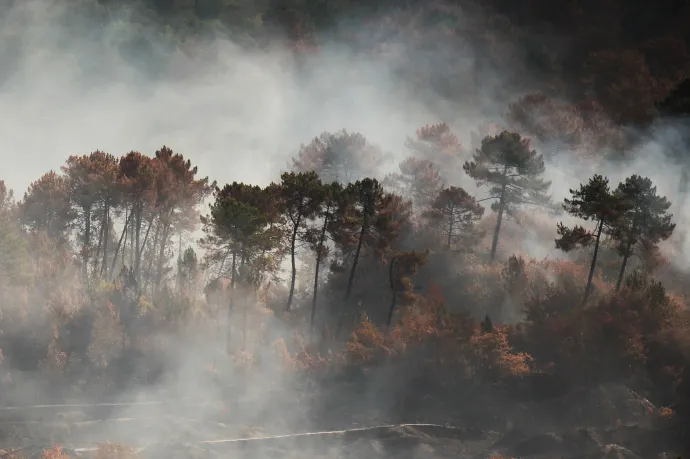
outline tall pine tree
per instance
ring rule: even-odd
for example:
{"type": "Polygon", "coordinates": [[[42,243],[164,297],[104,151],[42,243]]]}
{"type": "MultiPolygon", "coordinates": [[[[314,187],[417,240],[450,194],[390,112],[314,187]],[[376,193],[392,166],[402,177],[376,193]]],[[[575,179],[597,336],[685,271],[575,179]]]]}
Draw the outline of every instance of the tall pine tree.
{"type": "Polygon", "coordinates": [[[594,175],[587,184],[581,185],[578,190],[570,190],[571,199],[564,199],[563,209],[569,214],[587,221],[591,220],[597,222],[594,231],[589,231],[580,225],[569,229],[560,222],[557,227],[559,238],[555,241],[556,247],[566,252],[570,251],[578,247],[587,247],[593,244],[594,248],[588,277],[582,302],[584,306],[591,291],[592,282],[602,234],[606,231],[610,231],[625,210],[624,204],[610,189],[608,179],[600,175],[594,175]]]}
{"type": "Polygon", "coordinates": [[[496,253],[502,221],[505,214],[514,216],[518,207],[525,205],[540,205],[545,206],[549,204],[549,196],[546,194],[551,182],[541,179],[545,169],[543,157],[530,147],[529,140],[521,137],[518,133],[504,131],[495,136],[486,136],[473,156],[473,160],[465,163],[463,167],[466,173],[477,181],[477,186],[490,186],[490,195],[488,199],[494,199],[491,209],[497,213],[497,220],[494,232],[490,256],[491,261],[495,260],[496,253]]]}
{"type": "Polygon", "coordinates": [[[645,249],[656,247],[660,241],[668,239],[674,231],[676,225],[670,221],[674,215],[666,213],[672,204],[666,197],[658,196],[656,188],[649,179],[636,175],[632,175],[619,185],[615,192],[616,196],[624,201],[626,210],[614,224],[611,231],[611,235],[618,243],[618,251],[622,258],[622,261],[616,285],[616,290],[620,289],[629,257],[633,254],[636,247],[643,245],[645,249]]]}

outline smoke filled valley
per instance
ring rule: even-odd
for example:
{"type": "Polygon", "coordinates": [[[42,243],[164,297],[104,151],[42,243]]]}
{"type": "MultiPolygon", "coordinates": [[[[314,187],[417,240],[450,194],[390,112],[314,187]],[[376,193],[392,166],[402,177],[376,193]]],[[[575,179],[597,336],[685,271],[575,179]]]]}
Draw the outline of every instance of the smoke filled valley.
{"type": "Polygon", "coordinates": [[[431,1],[347,0],[1,0],[0,5],[0,150],[5,166],[0,182],[0,459],[266,458],[677,458],[690,454],[690,203],[688,197],[690,178],[690,6],[685,2],[446,0],[431,1]]]}

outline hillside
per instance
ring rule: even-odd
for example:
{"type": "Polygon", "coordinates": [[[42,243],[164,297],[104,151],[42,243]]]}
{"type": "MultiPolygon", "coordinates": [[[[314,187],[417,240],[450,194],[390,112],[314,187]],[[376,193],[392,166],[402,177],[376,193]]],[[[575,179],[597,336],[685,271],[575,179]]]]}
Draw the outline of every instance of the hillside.
{"type": "Polygon", "coordinates": [[[687,2],[487,1],[190,0],[160,1],[32,0],[0,2],[0,119],[0,151],[5,165],[0,195],[0,458],[296,457],[639,458],[676,456],[690,453],[685,427],[690,419],[689,158],[688,101],[690,6],[687,2]]]}

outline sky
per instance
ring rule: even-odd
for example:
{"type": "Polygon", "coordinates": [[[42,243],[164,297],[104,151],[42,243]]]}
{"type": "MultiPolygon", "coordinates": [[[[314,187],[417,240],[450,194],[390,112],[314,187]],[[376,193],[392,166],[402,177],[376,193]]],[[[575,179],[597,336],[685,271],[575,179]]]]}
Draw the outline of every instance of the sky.
{"type": "MultiPolygon", "coordinates": [[[[470,132],[483,122],[487,113],[502,113],[520,94],[510,71],[479,76],[501,90],[502,97],[483,93],[483,107],[476,106],[477,98],[445,101],[429,91],[412,91],[409,84],[396,73],[396,59],[435,65],[426,70],[431,77],[449,70],[443,48],[433,50],[440,58],[434,59],[401,40],[384,59],[375,59],[342,43],[324,43],[318,52],[298,62],[277,36],[274,45],[260,51],[247,51],[225,37],[199,42],[192,57],[165,48],[164,40],[154,31],[147,34],[155,57],[163,57],[169,66],[158,76],[145,71],[152,63],[123,51],[123,44],[134,33],[143,33],[122,19],[137,12],[122,8],[95,29],[90,19],[76,18],[57,1],[27,0],[1,15],[0,37],[7,45],[0,50],[4,63],[0,88],[0,157],[7,166],[1,177],[20,199],[29,184],[51,169],[58,170],[68,155],[83,155],[99,149],[118,156],[134,150],[151,155],[164,144],[191,159],[201,175],[222,183],[241,181],[264,185],[278,179],[300,146],[325,131],[356,130],[401,161],[406,155],[404,143],[420,126],[447,121],[466,146],[470,132]],[[514,84],[515,97],[506,99],[514,84]]],[[[610,174],[613,185],[632,173],[648,174],[664,193],[675,196],[679,171],[662,161],[667,138],[663,130],[636,147],[632,162],[624,165],[582,160],[565,151],[548,157],[547,176],[551,181],[554,200],[559,201],[594,173],[610,174]]],[[[453,63],[453,72],[472,76],[475,68],[470,48],[461,64],[453,63]]],[[[552,241],[529,243],[537,257],[553,252],[552,241]]],[[[468,177],[459,176],[456,183],[483,197],[468,177]]],[[[688,221],[686,208],[674,208],[679,221],[688,221]]],[[[687,245],[677,258],[682,261],[689,252],[687,245]]]]}

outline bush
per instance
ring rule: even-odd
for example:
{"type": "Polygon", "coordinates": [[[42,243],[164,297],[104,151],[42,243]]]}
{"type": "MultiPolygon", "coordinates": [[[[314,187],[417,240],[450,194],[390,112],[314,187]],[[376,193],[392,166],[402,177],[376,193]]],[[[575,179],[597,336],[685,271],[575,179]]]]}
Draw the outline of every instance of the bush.
{"type": "Polygon", "coordinates": [[[70,457],[63,451],[61,446],[57,445],[53,447],[45,450],[41,453],[41,459],[69,459],[70,457]]]}

